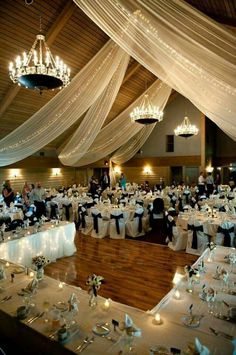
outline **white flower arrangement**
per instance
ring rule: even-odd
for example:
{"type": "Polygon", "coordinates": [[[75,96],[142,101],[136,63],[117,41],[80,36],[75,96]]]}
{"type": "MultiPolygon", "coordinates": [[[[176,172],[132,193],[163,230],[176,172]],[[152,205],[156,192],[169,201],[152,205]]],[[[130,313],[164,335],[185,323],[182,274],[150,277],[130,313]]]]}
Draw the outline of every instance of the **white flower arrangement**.
{"type": "Polygon", "coordinates": [[[212,251],[216,248],[216,244],[213,242],[208,243],[207,245],[210,250],[211,251],[212,251]]]}
{"type": "Polygon", "coordinates": [[[93,296],[97,296],[97,292],[100,288],[102,283],[103,283],[104,277],[102,276],[97,275],[93,274],[93,275],[88,276],[86,283],[89,287],[89,293],[91,292],[95,295],[93,296]]]}
{"type": "Polygon", "coordinates": [[[32,258],[32,263],[36,268],[37,269],[43,268],[43,267],[49,263],[49,259],[48,261],[44,256],[40,255],[38,256],[36,256],[32,258]]]}

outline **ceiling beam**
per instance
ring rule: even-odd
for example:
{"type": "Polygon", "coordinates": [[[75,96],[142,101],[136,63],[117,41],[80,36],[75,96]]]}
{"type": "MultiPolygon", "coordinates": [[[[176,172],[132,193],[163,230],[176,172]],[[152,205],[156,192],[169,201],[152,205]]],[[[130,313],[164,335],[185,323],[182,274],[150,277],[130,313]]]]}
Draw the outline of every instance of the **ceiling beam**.
{"type": "MultiPolygon", "coordinates": [[[[48,46],[49,45],[51,45],[55,40],[57,36],[62,29],[70,18],[77,7],[74,3],[73,1],[68,1],[62,11],[53,24],[49,30],[47,35],[46,37],[48,46]]],[[[0,117],[5,113],[7,109],[14,99],[20,90],[21,86],[12,83],[5,95],[1,101],[0,108],[0,117]]]]}
{"type": "Polygon", "coordinates": [[[141,66],[141,64],[137,62],[134,62],[130,67],[127,72],[127,73],[124,78],[122,84],[122,85],[128,81],[135,73],[141,66]]]}

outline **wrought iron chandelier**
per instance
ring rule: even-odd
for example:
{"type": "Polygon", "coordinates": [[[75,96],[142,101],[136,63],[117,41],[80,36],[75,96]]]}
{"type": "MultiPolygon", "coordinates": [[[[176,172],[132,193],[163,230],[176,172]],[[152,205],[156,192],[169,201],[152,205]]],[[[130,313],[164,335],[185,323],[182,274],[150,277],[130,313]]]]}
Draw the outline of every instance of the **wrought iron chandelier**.
{"type": "Polygon", "coordinates": [[[152,105],[152,104],[149,98],[148,94],[145,94],[141,102],[140,106],[134,108],[134,109],[130,114],[130,115],[132,122],[135,122],[146,125],[151,124],[162,121],[163,119],[163,111],[160,110],[159,107],[152,105]]]}
{"type": "Polygon", "coordinates": [[[23,56],[17,56],[15,63],[11,62],[9,66],[9,73],[11,80],[19,85],[27,88],[39,90],[40,94],[44,90],[51,90],[64,87],[68,85],[70,81],[70,70],[63,62],[59,57],[54,58],[45,40],[45,36],[41,34],[37,35],[32,47],[27,55],[24,51],[23,56]]]}
{"type": "Polygon", "coordinates": [[[188,138],[194,135],[197,135],[199,130],[198,129],[195,125],[192,125],[188,117],[186,116],[185,115],[183,122],[175,129],[174,130],[175,135],[178,136],[186,138],[188,138]]]}

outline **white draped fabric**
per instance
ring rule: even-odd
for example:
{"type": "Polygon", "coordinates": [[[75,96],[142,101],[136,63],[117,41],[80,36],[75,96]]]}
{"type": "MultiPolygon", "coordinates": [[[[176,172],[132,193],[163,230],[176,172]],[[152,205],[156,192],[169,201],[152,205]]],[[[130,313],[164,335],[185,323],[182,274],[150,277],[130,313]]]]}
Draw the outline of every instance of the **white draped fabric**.
{"type": "Polygon", "coordinates": [[[123,56],[120,62],[115,63],[113,64],[118,66],[118,67],[113,76],[107,87],[95,102],[90,108],[84,118],[82,122],[72,137],[61,152],[59,156],[60,161],[65,165],[73,166],[85,154],[95,139],[103,125],[110,110],[115,100],[124,77],[129,61],[130,57],[121,49],[119,50],[123,52],[123,56]]]}
{"type": "Polygon", "coordinates": [[[110,40],[73,79],[69,86],[60,91],[54,98],[37,112],[23,124],[0,141],[0,166],[4,166],[21,160],[31,155],[49,143],[76,122],[81,115],[94,103],[108,85],[120,62],[124,55],[124,51],[110,40]]]}
{"type": "MultiPolygon", "coordinates": [[[[137,123],[132,122],[129,115],[133,108],[139,105],[145,93],[148,93],[152,103],[157,106],[163,111],[172,89],[158,80],[151,85],[151,87],[126,109],[120,114],[111,122],[102,129],[86,154],[77,162],[76,166],[81,166],[89,164],[97,161],[107,156],[125,144],[141,130],[142,130],[143,126],[137,123]]],[[[129,154],[135,154],[137,148],[133,147],[133,150],[131,147],[129,154]]]]}
{"type": "Polygon", "coordinates": [[[235,84],[236,80],[236,55],[235,36],[231,32],[180,0],[102,0],[73,0],[81,9],[120,46],[140,63],[162,80],[193,102],[200,110],[217,124],[222,129],[233,138],[236,139],[236,127],[235,122],[236,108],[235,104],[236,94],[235,84]]]}

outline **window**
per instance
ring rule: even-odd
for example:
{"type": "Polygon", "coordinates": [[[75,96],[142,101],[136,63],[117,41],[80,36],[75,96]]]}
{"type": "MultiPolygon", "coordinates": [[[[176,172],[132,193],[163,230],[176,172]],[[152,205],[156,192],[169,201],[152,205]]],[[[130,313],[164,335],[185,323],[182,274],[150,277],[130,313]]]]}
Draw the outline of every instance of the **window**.
{"type": "Polygon", "coordinates": [[[166,138],[166,152],[174,152],[174,135],[167,135],[166,138]]]}

